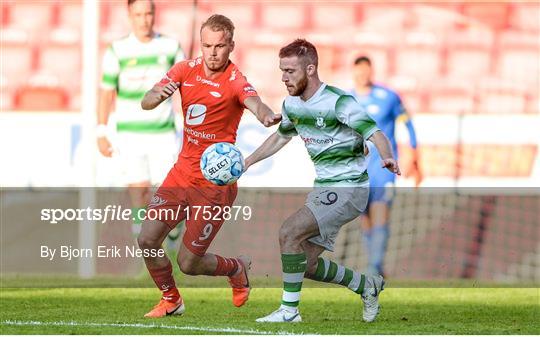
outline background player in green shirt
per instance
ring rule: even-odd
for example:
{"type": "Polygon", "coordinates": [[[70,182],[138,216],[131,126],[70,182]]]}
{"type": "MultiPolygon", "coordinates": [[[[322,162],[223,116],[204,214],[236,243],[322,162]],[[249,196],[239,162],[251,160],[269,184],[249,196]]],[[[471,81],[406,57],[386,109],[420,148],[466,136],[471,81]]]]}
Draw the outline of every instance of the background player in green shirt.
{"type": "MultiPolygon", "coordinates": [[[[103,55],[101,88],[97,116],[98,121],[97,132],[97,142],[100,153],[106,157],[114,157],[119,170],[116,180],[122,185],[128,185],[134,215],[133,234],[137,236],[141,228],[141,220],[138,216],[140,208],[144,208],[150,200],[150,187],[161,183],[177,157],[178,147],[172,104],[169,100],[157,108],[150,111],[143,111],[139,105],[146,91],[159,81],[164,73],[176,63],[185,59],[184,52],[177,41],[154,31],[155,5],[153,1],[145,0],[128,0],[127,5],[129,20],[132,32],[128,35],[112,42],[103,55]],[[109,116],[114,108],[115,133],[111,140],[107,131],[109,116]]],[[[168,247],[172,248],[178,233],[178,229],[169,234],[168,247]]]]}

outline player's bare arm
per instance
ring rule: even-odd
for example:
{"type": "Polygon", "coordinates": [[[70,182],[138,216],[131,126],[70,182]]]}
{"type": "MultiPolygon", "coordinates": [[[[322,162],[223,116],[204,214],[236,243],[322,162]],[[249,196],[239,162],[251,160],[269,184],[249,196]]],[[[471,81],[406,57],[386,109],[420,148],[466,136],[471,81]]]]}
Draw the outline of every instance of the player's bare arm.
{"type": "Polygon", "coordinates": [[[402,175],[398,164],[393,155],[390,143],[387,137],[381,131],[377,131],[367,139],[372,142],[373,142],[377,149],[380,155],[381,159],[381,167],[388,169],[389,171],[398,175],[402,175]]]}
{"type": "Polygon", "coordinates": [[[419,186],[421,182],[423,179],[423,174],[419,165],[419,153],[418,148],[413,148],[412,151],[412,159],[408,170],[409,174],[410,175],[414,176],[416,186],[419,186]]]}
{"type": "Polygon", "coordinates": [[[409,135],[410,144],[412,151],[412,158],[408,167],[406,174],[408,176],[413,176],[415,181],[415,185],[419,187],[419,185],[423,179],[423,175],[421,169],[419,165],[419,154],[418,147],[416,141],[415,129],[412,123],[411,117],[408,112],[405,111],[398,119],[399,121],[404,123],[407,128],[409,135]]]}
{"type": "Polygon", "coordinates": [[[414,147],[416,148],[412,148],[412,158],[410,164],[408,168],[408,174],[409,176],[413,176],[415,181],[415,186],[419,186],[421,182],[423,179],[423,174],[419,164],[420,159],[419,158],[419,152],[418,147],[414,147]]]}
{"type": "Polygon", "coordinates": [[[112,147],[110,142],[106,136],[106,126],[108,122],[109,115],[112,109],[113,102],[114,98],[114,90],[106,89],[101,89],[100,91],[98,107],[97,118],[98,127],[97,134],[97,140],[98,148],[101,154],[106,157],[112,157],[112,147]]]}
{"type": "Polygon", "coordinates": [[[171,82],[164,86],[158,85],[154,85],[154,87],[146,93],[142,101],[141,100],[141,105],[142,109],[147,110],[151,110],[155,108],[164,101],[172,95],[179,87],[180,83],[175,82],[171,82]]]}
{"type": "Polygon", "coordinates": [[[262,101],[259,96],[252,96],[254,97],[249,97],[244,100],[244,104],[257,118],[265,127],[268,127],[276,124],[281,121],[281,114],[276,114],[264,103],[262,101]]]}
{"type": "Polygon", "coordinates": [[[281,135],[277,132],[275,132],[265,140],[262,145],[257,148],[251,155],[246,158],[245,163],[245,171],[252,165],[271,156],[277,152],[287,144],[291,139],[291,137],[285,137],[281,135]]]}

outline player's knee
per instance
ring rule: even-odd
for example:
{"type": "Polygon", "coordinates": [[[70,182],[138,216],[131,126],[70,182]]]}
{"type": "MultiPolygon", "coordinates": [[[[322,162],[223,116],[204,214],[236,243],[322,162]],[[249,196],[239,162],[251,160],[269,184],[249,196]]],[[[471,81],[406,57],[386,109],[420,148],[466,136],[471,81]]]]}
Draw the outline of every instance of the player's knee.
{"type": "Polygon", "coordinates": [[[197,270],[198,265],[197,262],[191,259],[183,259],[179,258],[178,262],[180,269],[184,274],[189,275],[198,275],[198,268],[197,270]]]}
{"type": "Polygon", "coordinates": [[[289,247],[292,245],[296,246],[300,244],[302,236],[302,234],[298,229],[293,226],[288,225],[287,222],[280,228],[279,235],[279,240],[281,248],[285,247],[289,247]]]}
{"type": "Polygon", "coordinates": [[[143,233],[141,233],[137,238],[137,242],[139,246],[139,248],[144,249],[150,249],[159,248],[161,247],[161,243],[158,239],[152,238],[147,235],[143,233]]]}

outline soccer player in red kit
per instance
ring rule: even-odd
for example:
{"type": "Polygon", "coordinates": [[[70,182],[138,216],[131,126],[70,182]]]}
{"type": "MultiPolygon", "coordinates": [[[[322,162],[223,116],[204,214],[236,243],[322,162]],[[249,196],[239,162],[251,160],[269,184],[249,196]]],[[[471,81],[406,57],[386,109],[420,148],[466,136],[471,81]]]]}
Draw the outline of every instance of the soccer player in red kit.
{"type": "MultiPolygon", "coordinates": [[[[247,301],[250,289],[247,272],[252,261],[247,257],[226,258],[206,251],[223,223],[220,216],[207,218],[190,210],[194,206],[209,206],[214,213],[232,205],[237,193],[237,185],[215,186],[203,178],[199,164],[202,153],[210,145],[217,142],[235,142],[237,130],[244,108],[253,112],[261,123],[268,127],[281,121],[281,115],[275,114],[262,102],[257,93],[238,69],[228,58],[234,47],[234,26],[230,19],[221,15],[213,15],[200,26],[202,57],[177,63],[167,73],[163,79],[147,92],[141,103],[143,109],[152,109],[171,96],[176,89],[180,91],[184,116],[184,138],[182,150],[176,163],[148,205],[148,209],[180,211],[178,217],[171,217],[171,212],[161,212],[158,220],[144,220],[138,242],[141,249],[159,249],[168,232],[182,220],[186,219],[186,228],[178,254],[177,261],[183,273],[194,275],[228,276],[233,292],[233,305],[240,307],[247,301]]],[[[145,317],[161,317],[174,314],[182,314],[185,309],[183,301],[174,281],[171,262],[166,256],[145,256],[145,264],[156,285],[163,293],[161,300],[145,317]]]]}

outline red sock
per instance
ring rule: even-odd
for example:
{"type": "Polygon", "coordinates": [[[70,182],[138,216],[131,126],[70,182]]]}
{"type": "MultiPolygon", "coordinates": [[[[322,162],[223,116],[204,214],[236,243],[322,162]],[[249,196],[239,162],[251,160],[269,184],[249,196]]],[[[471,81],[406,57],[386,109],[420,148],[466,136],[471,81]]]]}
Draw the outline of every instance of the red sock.
{"type": "Polygon", "coordinates": [[[217,259],[217,265],[216,269],[214,273],[214,276],[233,276],[238,270],[240,266],[236,258],[225,258],[218,255],[215,255],[217,259]]]}
{"type": "Polygon", "coordinates": [[[149,270],[149,272],[157,287],[161,290],[163,294],[162,298],[168,301],[175,302],[180,298],[179,292],[175,284],[174,278],[172,274],[172,266],[170,261],[167,266],[161,268],[149,270]]]}

